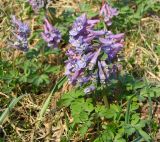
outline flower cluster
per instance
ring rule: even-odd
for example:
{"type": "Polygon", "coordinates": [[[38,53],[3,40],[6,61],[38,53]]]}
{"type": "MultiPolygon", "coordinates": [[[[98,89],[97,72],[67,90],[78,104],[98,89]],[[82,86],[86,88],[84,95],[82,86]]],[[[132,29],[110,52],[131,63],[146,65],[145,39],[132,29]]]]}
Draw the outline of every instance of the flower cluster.
{"type": "Polygon", "coordinates": [[[16,42],[14,43],[14,47],[18,49],[23,51],[27,51],[28,49],[28,41],[27,39],[30,33],[30,30],[28,25],[24,23],[17,19],[16,18],[15,16],[10,17],[12,18],[12,22],[14,30],[13,31],[14,37],[16,38],[15,40],[16,42]]]}
{"type": "Polygon", "coordinates": [[[51,25],[47,19],[45,19],[44,30],[44,32],[42,34],[42,38],[47,42],[49,47],[56,47],[54,48],[58,47],[58,43],[59,43],[61,39],[61,35],[59,31],[51,25]]]}
{"type": "Polygon", "coordinates": [[[32,9],[36,12],[38,12],[40,8],[43,8],[45,4],[44,1],[45,0],[28,0],[28,1],[32,7],[32,9]]]}
{"type": "Polygon", "coordinates": [[[101,15],[104,19],[104,20],[109,27],[112,23],[111,19],[115,16],[119,15],[118,14],[118,12],[116,8],[114,8],[110,7],[106,2],[102,7],[100,11],[100,17],[101,15]]]}
{"type": "MultiPolygon", "coordinates": [[[[77,18],[73,24],[72,28],[69,33],[70,35],[70,39],[69,41],[72,46],[66,53],[67,57],[68,55],[68,59],[66,62],[66,68],[65,75],[67,75],[69,79],[69,82],[74,85],[78,83],[78,84],[82,85],[83,84],[89,83],[92,85],[85,89],[85,93],[89,93],[95,89],[94,84],[97,83],[103,84],[107,83],[107,82],[111,76],[115,74],[117,70],[117,68],[116,64],[112,64],[116,57],[117,53],[121,50],[123,46],[123,42],[124,34],[122,33],[118,34],[114,34],[110,31],[106,29],[100,30],[95,30],[95,25],[101,21],[98,19],[93,20],[87,19],[87,18],[86,14],[82,14],[81,16],[77,18]]],[[[109,18],[109,22],[113,16],[114,14],[115,16],[115,11],[106,4],[102,7],[101,14],[102,12],[106,13],[109,18]],[[108,6],[105,10],[104,6],[108,6]]],[[[104,17],[104,21],[106,21],[106,17],[104,17]]]]}

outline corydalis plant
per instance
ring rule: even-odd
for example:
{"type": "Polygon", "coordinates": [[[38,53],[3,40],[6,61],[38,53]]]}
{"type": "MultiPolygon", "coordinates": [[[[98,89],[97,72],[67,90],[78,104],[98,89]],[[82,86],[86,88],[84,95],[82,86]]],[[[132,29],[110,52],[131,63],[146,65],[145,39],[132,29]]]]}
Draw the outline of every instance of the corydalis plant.
{"type": "MultiPolygon", "coordinates": [[[[113,63],[115,62],[117,53],[121,50],[123,46],[123,42],[124,34],[122,33],[118,34],[114,34],[110,31],[106,29],[106,27],[103,28],[105,29],[95,30],[95,25],[101,21],[98,19],[91,20],[87,18],[86,14],[82,14],[81,16],[77,18],[73,24],[72,28],[69,33],[70,35],[70,39],[69,41],[72,46],[66,53],[67,57],[68,55],[68,59],[66,62],[66,69],[65,73],[68,77],[69,78],[69,82],[74,85],[79,84],[81,85],[86,84],[93,84],[84,90],[86,94],[87,93],[94,90],[96,88],[92,85],[98,84],[105,84],[109,81],[110,77],[115,75],[118,69],[117,65],[113,63]]],[[[110,15],[110,21],[112,17],[110,15]]],[[[104,9],[104,6],[101,8],[104,9]]],[[[116,11],[111,10],[114,12],[116,11]]],[[[112,15],[114,14],[109,14],[112,15]]],[[[104,21],[105,23],[105,18],[104,21]]]]}
{"type": "Polygon", "coordinates": [[[113,17],[118,15],[118,12],[116,8],[113,8],[106,3],[105,2],[100,11],[100,12],[99,16],[100,14],[101,18],[102,16],[104,20],[107,25],[110,26],[112,23],[112,21],[111,21],[113,17]]]}
{"type": "Polygon", "coordinates": [[[43,8],[45,4],[44,1],[45,0],[28,0],[29,4],[31,5],[33,10],[36,12],[38,12],[40,8],[43,8]]]}
{"type": "Polygon", "coordinates": [[[56,28],[51,25],[47,19],[45,19],[44,30],[44,32],[42,34],[42,38],[47,42],[49,47],[52,47],[57,48],[59,43],[60,43],[61,38],[61,34],[60,33],[56,28]]]}
{"type": "Polygon", "coordinates": [[[18,49],[23,51],[27,51],[28,49],[28,41],[27,37],[28,38],[30,33],[30,29],[28,25],[24,23],[17,19],[15,18],[17,17],[13,16],[11,17],[12,21],[11,20],[13,27],[13,32],[15,39],[16,42],[14,42],[13,46],[18,49]]]}

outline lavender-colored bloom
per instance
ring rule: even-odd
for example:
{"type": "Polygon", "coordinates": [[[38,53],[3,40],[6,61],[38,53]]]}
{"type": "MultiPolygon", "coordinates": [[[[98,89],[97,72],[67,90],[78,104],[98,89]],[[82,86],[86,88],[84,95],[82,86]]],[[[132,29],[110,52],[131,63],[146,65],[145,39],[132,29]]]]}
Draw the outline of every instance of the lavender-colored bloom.
{"type": "Polygon", "coordinates": [[[101,62],[99,61],[98,60],[98,65],[99,75],[100,83],[105,84],[106,78],[106,77],[102,68],[101,62]]]}
{"type": "MultiPolygon", "coordinates": [[[[106,29],[102,30],[95,30],[94,25],[98,23],[101,20],[97,19],[93,19],[91,20],[87,19],[86,14],[82,14],[81,16],[76,19],[69,33],[70,35],[69,41],[72,46],[66,53],[67,57],[68,55],[68,59],[66,62],[66,70],[65,74],[68,76],[69,80],[70,83],[74,85],[78,83],[80,86],[84,84],[90,84],[90,83],[94,84],[99,83],[104,84],[108,82],[110,77],[117,71],[116,69],[116,65],[112,67],[115,67],[110,69],[108,64],[113,62],[116,58],[115,58],[117,54],[121,49],[123,46],[123,42],[124,34],[114,34],[106,29]]],[[[87,93],[92,92],[95,88],[94,86],[90,86],[84,90],[86,94],[87,93]]],[[[110,17],[109,22],[113,16],[117,14],[111,12],[109,19],[110,17]]],[[[109,12],[114,11],[112,8],[108,7],[109,12]]]]}
{"type": "Polygon", "coordinates": [[[44,0],[28,0],[29,4],[31,5],[33,10],[36,12],[38,12],[40,8],[43,8],[44,6],[44,0]]]}
{"type": "Polygon", "coordinates": [[[102,7],[100,11],[100,16],[103,16],[104,20],[109,27],[112,23],[111,20],[113,17],[118,15],[118,12],[116,8],[114,8],[110,7],[106,2],[102,7]]]}
{"type": "Polygon", "coordinates": [[[27,38],[29,36],[30,32],[29,26],[26,24],[17,19],[16,18],[13,14],[13,16],[11,18],[12,21],[11,21],[13,25],[14,29],[14,34],[16,32],[18,35],[24,38],[27,38]]]}
{"type": "Polygon", "coordinates": [[[83,55],[80,60],[77,61],[77,65],[79,69],[84,68],[85,68],[87,63],[88,57],[85,55],[83,55]]]}
{"type": "Polygon", "coordinates": [[[82,68],[81,70],[79,70],[73,73],[73,75],[69,78],[69,82],[74,85],[75,84],[77,83],[78,79],[78,78],[81,74],[83,72],[82,68]]]}
{"type": "Polygon", "coordinates": [[[97,61],[97,59],[100,53],[101,49],[100,47],[95,53],[92,59],[89,64],[89,70],[93,70],[94,67],[97,61]]]}
{"type": "Polygon", "coordinates": [[[89,34],[95,37],[98,37],[103,35],[108,31],[103,30],[97,31],[91,30],[87,30],[91,33],[89,34]]]}
{"type": "Polygon", "coordinates": [[[13,29],[13,34],[15,38],[15,41],[17,42],[14,42],[13,47],[20,50],[25,51],[29,50],[28,49],[28,42],[27,38],[29,37],[30,31],[29,26],[26,24],[15,18],[17,17],[13,16],[10,18],[12,19],[13,29]]]}
{"type": "Polygon", "coordinates": [[[81,36],[76,39],[71,36],[69,41],[72,45],[72,46],[76,47],[76,51],[80,53],[87,49],[89,46],[89,44],[85,42],[85,41],[82,36],[81,36]]]}
{"type": "Polygon", "coordinates": [[[103,70],[105,74],[106,80],[108,80],[110,75],[110,71],[108,66],[105,61],[101,61],[102,70],[103,70]]]}
{"type": "Polygon", "coordinates": [[[95,90],[95,86],[92,85],[84,89],[84,92],[85,94],[89,94],[95,90]]]}
{"type": "Polygon", "coordinates": [[[89,26],[91,28],[95,26],[95,24],[99,23],[101,21],[99,19],[91,20],[89,20],[88,18],[87,23],[89,26]]]}
{"type": "Polygon", "coordinates": [[[91,77],[92,76],[83,76],[77,79],[77,80],[80,85],[80,86],[90,81],[91,77]]]}
{"type": "Polygon", "coordinates": [[[107,36],[104,37],[106,38],[99,38],[99,40],[102,44],[102,48],[105,53],[109,55],[108,56],[109,60],[111,60],[115,58],[118,52],[122,49],[123,45],[123,42],[124,34],[115,34],[117,35],[112,34],[109,30],[109,35],[107,36]]]}
{"type": "Polygon", "coordinates": [[[47,42],[49,47],[56,47],[54,48],[58,47],[58,43],[59,43],[61,39],[61,35],[59,31],[51,25],[47,19],[45,19],[44,30],[44,32],[42,34],[42,38],[47,42]]]}
{"type": "Polygon", "coordinates": [[[17,49],[24,51],[28,51],[28,40],[26,38],[20,37],[20,36],[15,34],[16,40],[17,41],[13,44],[13,48],[14,47],[17,49]]]}
{"type": "Polygon", "coordinates": [[[85,27],[87,23],[87,19],[86,14],[82,14],[81,16],[76,19],[72,27],[72,28],[69,33],[71,36],[75,36],[79,34],[85,27]]]}

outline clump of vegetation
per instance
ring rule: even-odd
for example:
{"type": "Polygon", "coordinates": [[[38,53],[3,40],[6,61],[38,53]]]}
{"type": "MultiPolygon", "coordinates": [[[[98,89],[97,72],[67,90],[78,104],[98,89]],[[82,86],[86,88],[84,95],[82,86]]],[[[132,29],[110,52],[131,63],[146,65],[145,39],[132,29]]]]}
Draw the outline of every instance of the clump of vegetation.
{"type": "Polygon", "coordinates": [[[153,142],[160,141],[160,119],[159,115],[160,83],[160,25],[159,19],[160,9],[159,1],[144,0],[126,1],[97,0],[87,1],[80,0],[79,2],[66,0],[58,1],[37,0],[17,1],[2,0],[1,4],[0,13],[1,18],[0,23],[1,46],[0,51],[0,141],[16,142],[43,141],[67,142],[71,141],[78,142],[84,141],[91,142],[153,142]]]}

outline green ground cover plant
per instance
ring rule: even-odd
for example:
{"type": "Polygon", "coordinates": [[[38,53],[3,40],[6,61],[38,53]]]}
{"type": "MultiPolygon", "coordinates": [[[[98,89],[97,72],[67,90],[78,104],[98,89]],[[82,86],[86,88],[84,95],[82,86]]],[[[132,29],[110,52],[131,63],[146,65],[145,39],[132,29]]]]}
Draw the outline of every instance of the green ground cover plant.
{"type": "Polygon", "coordinates": [[[20,0],[1,0],[0,3],[0,142],[44,142],[107,142],[159,142],[160,140],[160,80],[160,3],[158,0],[79,0],[28,0],[24,1],[20,0]]]}

